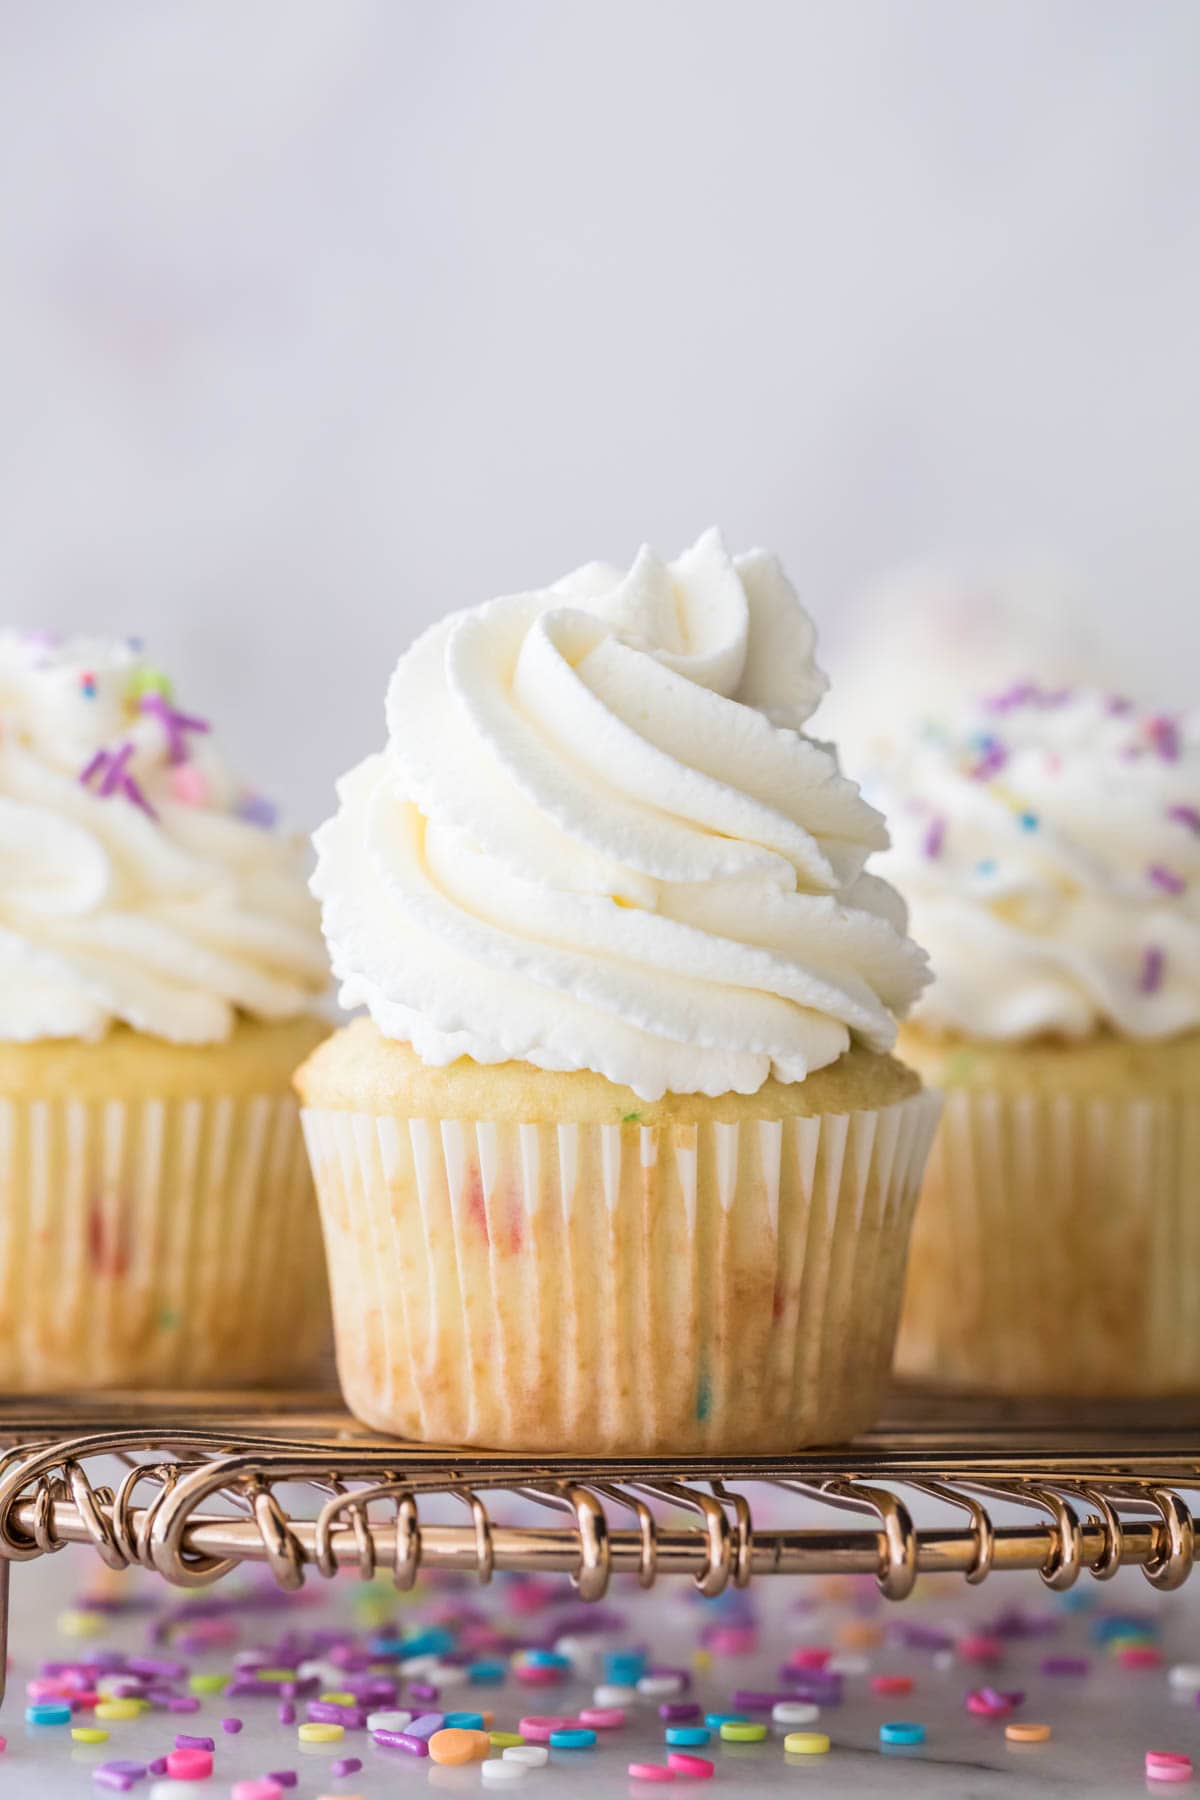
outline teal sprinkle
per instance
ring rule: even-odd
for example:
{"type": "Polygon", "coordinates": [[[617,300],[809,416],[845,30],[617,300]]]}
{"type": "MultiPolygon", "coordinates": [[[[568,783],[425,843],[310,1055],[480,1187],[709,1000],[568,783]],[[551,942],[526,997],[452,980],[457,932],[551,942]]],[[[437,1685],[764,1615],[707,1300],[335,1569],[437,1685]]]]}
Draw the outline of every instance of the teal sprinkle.
{"type": "Polygon", "coordinates": [[[997,866],[996,858],[988,857],[980,860],[976,866],[976,873],[981,876],[990,876],[995,873],[997,866]]]}
{"type": "Polygon", "coordinates": [[[1039,818],[1035,813],[1029,812],[1024,812],[1019,815],[1018,822],[1022,829],[1029,831],[1037,830],[1039,823],[1039,818]]]}
{"type": "Polygon", "coordinates": [[[695,1416],[698,1421],[704,1421],[710,1416],[712,1400],[711,1388],[707,1376],[702,1374],[698,1383],[695,1416]]]}

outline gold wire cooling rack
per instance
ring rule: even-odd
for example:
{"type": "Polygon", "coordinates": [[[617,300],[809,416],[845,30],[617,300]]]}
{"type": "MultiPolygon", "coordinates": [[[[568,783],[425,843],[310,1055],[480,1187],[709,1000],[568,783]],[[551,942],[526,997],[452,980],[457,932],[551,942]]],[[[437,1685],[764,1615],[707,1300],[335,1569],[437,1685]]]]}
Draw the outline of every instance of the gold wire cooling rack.
{"type": "Polygon", "coordinates": [[[1037,1570],[1050,1587],[1063,1590],[1085,1573],[1102,1580],[1133,1564],[1158,1588],[1177,1588],[1192,1571],[1198,1522],[1188,1495],[1200,1491],[1200,1402],[1047,1405],[898,1393],[881,1427],[850,1445],[775,1456],[586,1459],[409,1445],[376,1435],[350,1417],[336,1395],[284,1393],[101,1396],[91,1400],[0,1400],[0,1636],[6,1628],[9,1569],[73,1543],[90,1544],[113,1569],[141,1565],[184,1587],[203,1586],[243,1563],[265,1564],[285,1590],[351,1566],[367,1578],[386,1571],[399,1589],[411,1586],[421,1568],[469,1571],[486,1582],[496,1570],[568,1572],[583,1598],[599,1599],[614,1574],[629,1574],[647,1588],[662,1574],[688,1575],[709,1596],[767,1574],[872,1573],[887,1598],[904,1599],[920,1571],[957,1572],[973,1584],[1000,1570],[1037,1570]]]}

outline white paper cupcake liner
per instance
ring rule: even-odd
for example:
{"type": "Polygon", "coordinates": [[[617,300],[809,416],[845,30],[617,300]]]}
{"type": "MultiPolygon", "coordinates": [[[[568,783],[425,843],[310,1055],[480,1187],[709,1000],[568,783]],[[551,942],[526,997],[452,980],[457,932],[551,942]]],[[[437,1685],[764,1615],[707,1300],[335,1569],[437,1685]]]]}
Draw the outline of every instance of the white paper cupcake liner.
{"type": "Polygon", "coordinates": [[[0,1388],[23,1391],[111,1388],[201,1388],[277,1382],[310,1375],[330,1329],[319,1223],[294,1100],[289,1096],[241,1096],[103,1101],[0,1099],[0,1388]]]}
{"type": "Polygon", "coordinates": [[[878,1111],[736,1124],[606,1125],[411,1120],[313,1108],[302,1115],[321,1206],[332,1288],[339,1372],[349,1406],[375,1427],[416,1439],[517,1449],[637,1452],[773,1449],[842,1438],[872,1422],[891,1361],[911,1216],[939,1104],[924,1093],[878,1111]]]}
{"type": "Polygon", "coordinates": [[[1175,1095],[1085,1096],[952,1089],[946,1095],[943,1122],[935,1138],[915,1227],[898,1356],[901,1374],[942,1384],[1030,1394],[1145,1394],[1200,1391],[1200,1100],[1175,1095]]]}

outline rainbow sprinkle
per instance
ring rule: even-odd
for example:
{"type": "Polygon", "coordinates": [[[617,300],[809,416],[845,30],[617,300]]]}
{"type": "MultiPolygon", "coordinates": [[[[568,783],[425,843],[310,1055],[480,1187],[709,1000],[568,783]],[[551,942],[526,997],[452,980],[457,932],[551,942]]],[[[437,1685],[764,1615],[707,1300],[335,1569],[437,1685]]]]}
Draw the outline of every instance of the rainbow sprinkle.
{"type": "Polygon", "coordinates": [[[1150,945],[1143,953],[1138,984],[1140,991],[1145,994],[1154,994],[1160,990],[1163,979],[1165,963],[1165,954],[1160,946],[1150,945]]]}

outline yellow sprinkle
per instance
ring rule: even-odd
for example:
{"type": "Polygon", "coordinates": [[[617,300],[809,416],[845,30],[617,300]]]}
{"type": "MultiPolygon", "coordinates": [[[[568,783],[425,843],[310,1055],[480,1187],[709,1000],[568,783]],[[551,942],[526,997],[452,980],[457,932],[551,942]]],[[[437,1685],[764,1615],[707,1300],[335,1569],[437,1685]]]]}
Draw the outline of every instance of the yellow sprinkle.
{"type": "Polygon", "coordinates": [[[786,1754],[811,1755],[828,1753],[830,1749],[830,1739],[827,1733],[796,1731],[785,1734],[784,1747],[786,1754]]]}
{"type": "Polygon", "coordinates": [[[98,1612],[83,1610],[71,1610],[61,1614],[57,1621],[58,1631],[64,1636],[74,1638],[90,1638],[102,1634],[105,1629],[105,1620],[98,1612]]]}
{"type": "Polygon", "coordinates": [[[1047,1741],[1052,1735],[1050,1724],[1029,1722],[1015,1722],[1007,1725],[1005,1729],[1006,1738],[1011,1741],[1022,1743],[1033,1743],[1047,1741]]]}
{"type": "Polygon", "coordinates": [[[292,1669],[254,1669],[252,1673],[256,1680],[274,1683],[292,1681],[296,1680],[296,1671],[292,1669]]]}
{"type": "Polygon", "coordinates": [[[493,1731],[488,1734],[491,1747],[502,1750],[506,1748],[520,1746],[526,1742],[521,1734],[493,1731]]]}
{"type": "Polygon", "coordinates": [[[759,1742],[766,1738],[766,1726],[760,1723],[727,1721],[720,1726],[721,1739],[731,1742],[759,1742]]]}
{"type": "Polygon", "coordinates": [[[100,1728],[90,1727],[73,1727],[71,1731],[71,1737],[77,1742],[85,1744],[97,1744],[107,1741],[110,1735],[108,1731],[100,1728]]]}
{"type": "Polygon", "coordinates": [[[344,1736],[344,1727],[339,1723],[309,1722],[301,1724],[298,1728],[298,1736],[301,1742],[318,1743],[327,1743],[339,1741],[344,1736]]]}
{"type": "Polygon", "coordinates": [[[713,1665],[713,1657],[711,1651],[704,1649],[697,1649],[691,1659],[693,1668],[700,1672],[710,1671],[713,1665]]]}
{"type": "Polygon", "coordinates": [[[353,1694],[344,1691],[323,1693],[320,1698],[323,1703],[351,1706],[355,1704],[355,1698],[353,1694]]]}
{"type": "Polygon", "coordinates": [[[198,1673],[190,1676],[187,1683],[192,1694],[200,1696],[205,1695],[213,1695],[223,1693],[230,1679],[227,1675],[214,1673],[198,1673]]]}
{"type": "Polygon", "coordinates": [[[139,1717],[144,1707],[144,1702],[134,1698],[116,1698],[98,1702],[94,1709],[96,1718],[108,1720],[125,1720],[139,1717]]]}

